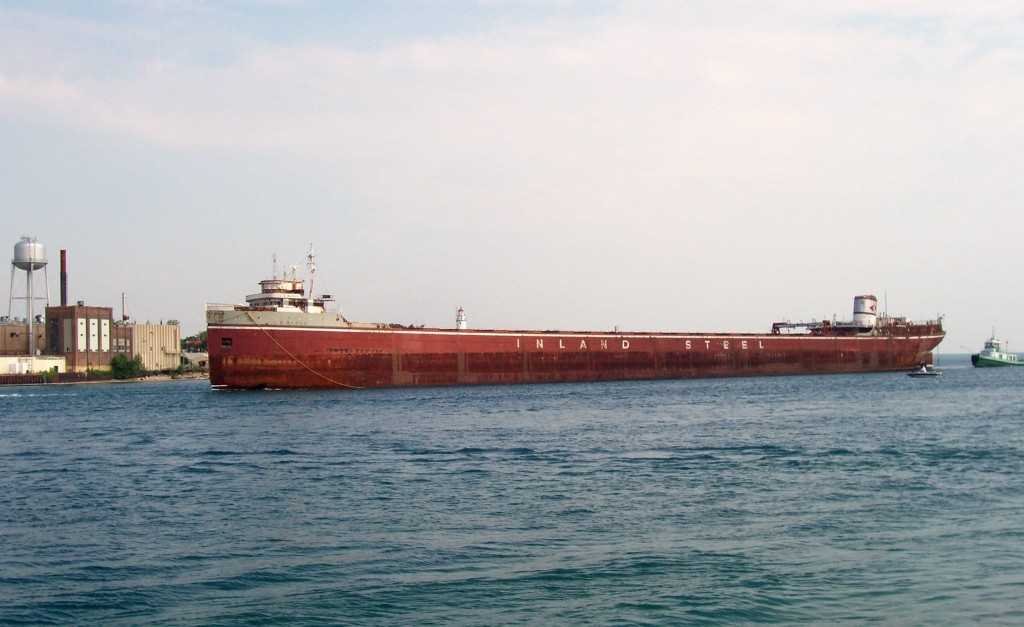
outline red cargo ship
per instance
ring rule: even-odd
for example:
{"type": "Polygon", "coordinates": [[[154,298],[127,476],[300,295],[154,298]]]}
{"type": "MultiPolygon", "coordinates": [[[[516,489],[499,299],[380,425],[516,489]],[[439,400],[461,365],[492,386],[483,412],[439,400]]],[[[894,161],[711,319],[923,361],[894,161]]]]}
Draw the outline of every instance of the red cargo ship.
{"type": "Polygon", "coordinates": [[[931,352],[944,338],[941,320],[916,322],[902,318],[876,315],[877,298],[868,295],[855,297],[852,322],[774,323],[769,333],[699,333],[479,330],[467,328],[464,312],[459,308],[455,328],[414,328],[390,324],[352,322],[326,306],[332,297],[306,295],[304,281],[294,278],[261,280],[261,292],[246,297],[246,305],[206,305],[211,383],[213,389],[369,388],[378,387],[564,382],[867,372],[908,370],[931,361],[931,352]]]}

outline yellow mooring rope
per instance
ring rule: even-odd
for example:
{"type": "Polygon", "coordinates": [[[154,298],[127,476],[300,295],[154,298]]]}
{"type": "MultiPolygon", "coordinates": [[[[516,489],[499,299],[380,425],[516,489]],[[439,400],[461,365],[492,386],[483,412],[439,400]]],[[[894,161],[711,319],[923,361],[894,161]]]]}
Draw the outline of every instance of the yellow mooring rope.
{"type": "Polygon", "coordinates": [[[315,375],[331,383],[341,387],[356,389],[365,389],[365,387],[346,384],[335,380],[315,370],[310,367],[289,351],[268,332],[264,327],[260,325],[249,311],[245,311],[247,315],[253,323],[258,328],[270,339],[285,353],[301,366],[315,375]]]}

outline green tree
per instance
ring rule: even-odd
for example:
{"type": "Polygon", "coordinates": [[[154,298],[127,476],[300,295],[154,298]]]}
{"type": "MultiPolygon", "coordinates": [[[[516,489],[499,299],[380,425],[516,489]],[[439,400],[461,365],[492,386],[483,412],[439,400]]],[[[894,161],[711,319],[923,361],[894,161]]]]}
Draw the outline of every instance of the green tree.
{"type": "Polygon", "coordinates": [[[207,348],[207,332],[205,330],[199,333],[182,339],[181,344],[182,350],[186,352],[206,352],[207,348]]]}
{"type": "Polygon", "coordinates": [[[111,370],[115,379],[128,379],[137,378],[141,374],[143,366],[141,356],[137,356],[130,358],[126,355],[120,354],[113,357],[111,361],[111,370]]]}

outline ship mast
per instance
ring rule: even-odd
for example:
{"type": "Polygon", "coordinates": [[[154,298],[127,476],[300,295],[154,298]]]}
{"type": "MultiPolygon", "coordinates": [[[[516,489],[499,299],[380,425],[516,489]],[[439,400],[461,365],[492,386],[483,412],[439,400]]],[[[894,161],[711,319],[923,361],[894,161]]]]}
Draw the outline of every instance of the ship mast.
{"type": "Polygon", "coordinates": [[[309,274],[309,286],[308,297],[311,301],[313,298],[313,282],[316,269],[315,260],[315,255],[313,249],[313,245],[311,242],[309,251],[307,255],[307,266],[309,274]]]}

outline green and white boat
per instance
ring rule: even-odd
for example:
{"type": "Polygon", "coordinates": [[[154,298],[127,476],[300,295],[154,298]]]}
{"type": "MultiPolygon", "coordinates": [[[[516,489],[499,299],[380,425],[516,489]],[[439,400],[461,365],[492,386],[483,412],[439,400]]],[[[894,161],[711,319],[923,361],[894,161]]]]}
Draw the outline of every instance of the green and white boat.
{"type": "Polygon", "coordinates": [[[1024,365],[1024,361],[1020,360],[1017,355],[1004,352],[1003,342],[996,339],[994,335],[985,342],[983,350],[980,353],[971,355],[972,364],[976,367],[989,367],[1020,366],[1024,365]]]}

